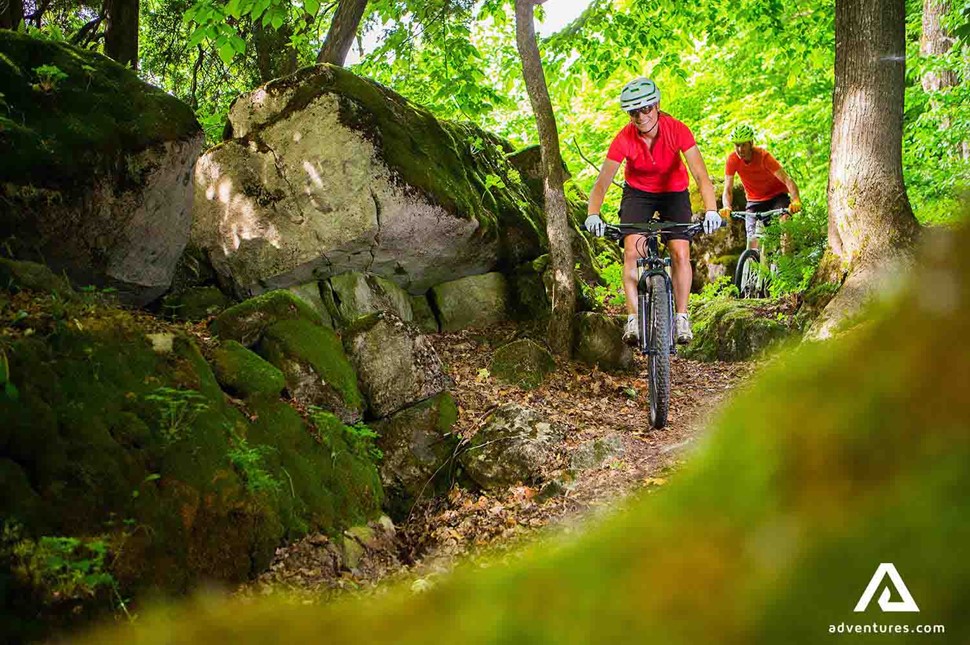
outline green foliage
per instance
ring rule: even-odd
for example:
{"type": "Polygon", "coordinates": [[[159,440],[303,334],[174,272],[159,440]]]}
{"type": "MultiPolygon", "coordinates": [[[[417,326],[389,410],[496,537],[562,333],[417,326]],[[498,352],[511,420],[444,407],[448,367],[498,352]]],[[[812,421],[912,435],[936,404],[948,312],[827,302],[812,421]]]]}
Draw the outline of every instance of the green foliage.
{"type": "Polygon", "coordinates": [[[624,268],[622,261],[617,262],[608,253],[601,253],[596,259],[601,268],[600,274],[607,285],[596,285],[593,289],[593,297],[596,303],[601,306],[612,305],[621,307],[625,305],[626,299],[622,281],[624,268]]]}
{"type": "Polygon", "coordinates": [[[159,432],[164,444],[171,445],[185,438],[193,422],[197,416],[208,408],[207,398],[197,391],[189,389],[178,389],[165,386],[156,389],[144,396],[144,400],[154,405],[156,412],[159,432]]]}
{"type": "Polygon", "coordinates": [[[55,90],[62,81],[68,78],[68,75],[55,65],[43,65],[33,68],[38,81],[33,87],[38,90],[45,93],[49,93],[55,90]]]}
{"type": "MultiPolygon", "coordinates": [[[[345,425],[330,411],[317,406],[310,406],[309,413],[310,419],[320,434],[336,433],[345,440],[353,453],[360,457],[365,457],[374,462],[380,461],[383,457],[383,453],[376,445],[377,433],[362,421],[352,425],[345,425]]],[[[339,453],[339,448],[331,444],[332,453],[331,458],[335,461],[339,453]]]]}
{"type": "Polygon", "coordinates": [[[710,283],[703,287],[700,293],[691,293],[690,298],[691,302],[706,302],[716,299],[733,298],[737,298],[738,294],[737,288],[733,283],[732,277],[728,276],[723,276],[710,283]]]}
{"type": "Polygon", "coordinates": [[[45,603],[93,598],[101,589],[116,590],[116,579],[107,571],[106,558],[109,552],[108,542],[102,538],[91,538],[44,536],[36,540],[23,536],[23,529],[17,524],[9,521],[4,523],[0,537],[0,559],[7,562],[13,575],[23,584],[40,593],[45,603]]]}
{"type": "Polygon", "coordinates": [[[227,453],[230,461],[243,478],[248,491],[255,495],[260,495],[264,494],[275,495],[282,489],[282,482],[277,479],[266,469],[265,458],[275,450],[268,445],[251,446],[243,436],[230,426],[229,430],[230,438],[230,448],[227,453]]]}

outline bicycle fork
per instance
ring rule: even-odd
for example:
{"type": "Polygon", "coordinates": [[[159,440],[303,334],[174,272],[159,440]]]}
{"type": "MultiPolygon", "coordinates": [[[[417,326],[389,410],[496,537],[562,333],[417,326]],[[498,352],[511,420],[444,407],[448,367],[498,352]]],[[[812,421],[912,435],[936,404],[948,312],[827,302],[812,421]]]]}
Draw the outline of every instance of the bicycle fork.
{"type": "Polygon", "coordinates": [[[638,292],[646,294],[648,305],[648,315],[646,321],[639,321],[641,335],[641,339],[648,338],[647,342],[641,341],[641,350],[648,355],[657,355],[657,351],[652,349],[652,342],[653,324],[647,324],[653,320],[653,311],[652,284],[649,278],[654,275],[662,275],[668,296],[667,300],[668,306],[667,314],[670,344],[669,351],[670,355],[676,355],[676,346],[674,322],[674,309],[672,280],[667,269],[670,265],[670,258],[661,259],[654,257],[637,259],[638,283],[638,292]]]}

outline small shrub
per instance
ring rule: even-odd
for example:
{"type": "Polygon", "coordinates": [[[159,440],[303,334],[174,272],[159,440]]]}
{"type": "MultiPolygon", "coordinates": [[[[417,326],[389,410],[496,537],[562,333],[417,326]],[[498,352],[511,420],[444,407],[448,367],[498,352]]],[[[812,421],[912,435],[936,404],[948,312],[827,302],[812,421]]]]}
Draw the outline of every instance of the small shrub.
{"type": "Polygon", "coordinates": [[[55,65],[42,65],[37,67],[33,70],[37,77],[38,82],[33,85],[34,89],[46,93],[54,91],[61,82],[68,78],[68,75],[55,65]]]}
{"type": "Polygon", "coordinates": [[[197,416],[209,407],[206,398],[197,391],[189,389],[184,390],[167,387],[160,387],[143,398],[154,405],[158,416],[160,433],[165,444],[170,445],[182,439],[197,416]]]}

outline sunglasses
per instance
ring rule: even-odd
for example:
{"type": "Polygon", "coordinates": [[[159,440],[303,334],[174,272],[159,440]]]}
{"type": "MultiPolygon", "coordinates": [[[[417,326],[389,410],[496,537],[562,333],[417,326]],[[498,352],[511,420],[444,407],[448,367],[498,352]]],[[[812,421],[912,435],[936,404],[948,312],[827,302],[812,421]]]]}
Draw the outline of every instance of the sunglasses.
{"type": "Polygon", "coordinates": [[[648,115],[656,108],[656,104],[635,109],[629,110],[627,111],[630,117],[635,119],[641,114],[648,115]]]}

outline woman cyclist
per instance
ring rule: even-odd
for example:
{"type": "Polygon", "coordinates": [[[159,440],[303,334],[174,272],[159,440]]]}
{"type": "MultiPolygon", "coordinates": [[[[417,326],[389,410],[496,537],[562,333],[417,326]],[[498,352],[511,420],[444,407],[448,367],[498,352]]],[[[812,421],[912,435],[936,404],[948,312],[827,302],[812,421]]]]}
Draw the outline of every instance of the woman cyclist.
{"type": "MultiPolygon", "coordinates": [[[[622,162],[626,160],[624,185],[620,209],[620,223],[646,223],[657,214],[662,221],[689,223],[692,215],[688,191],[688,167],[698,185],[705,209],[704,228],[707,233],[716,230],[723,222],[716,210],[715,192],[700,152],[689,127],[659,109],[660,91],[652,80],[641,76],[628,83],[621,92],[620,106],[629,116],[630,122],[614,137],[589,198],[586,229],[597,235],[603,235],[604,227],[600,212],[607,190],[622,162]]],[[[692,276],[689,253],[689,237],[676,229],[664,235],[672,262],[672,277],[675,306],[675,337],[677,343],[684,344],[692,339],[687,309],[692,276]]],[[[636,264],[638,234],[624,238],[624,270],[623,279],[628,315],[623,337],[626,342],[635,344],[639,338],[636,314],[637,288],[636,264]]]]}

